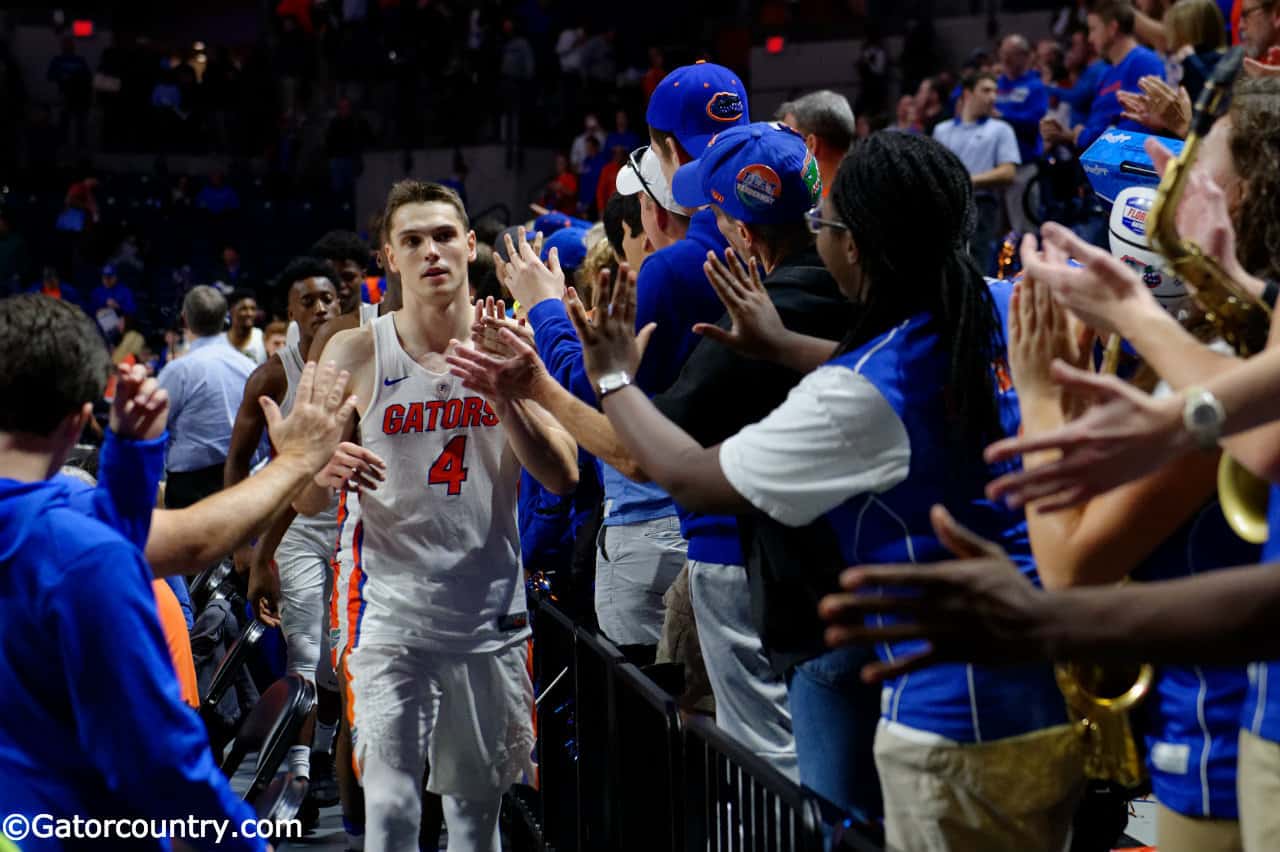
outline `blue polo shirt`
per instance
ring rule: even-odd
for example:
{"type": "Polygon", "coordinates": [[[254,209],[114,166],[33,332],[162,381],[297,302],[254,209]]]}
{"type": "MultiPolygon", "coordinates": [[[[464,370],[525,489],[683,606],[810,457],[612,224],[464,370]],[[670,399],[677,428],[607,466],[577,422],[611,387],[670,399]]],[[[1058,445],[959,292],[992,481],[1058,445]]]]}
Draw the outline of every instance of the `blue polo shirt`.
{"type": "Polygon", "coordinates": [[[1163,80],[1165,75],[1164,61],[1154,52],[1142,46],[1135,46],[1119,63],[1108,68],[1102,77],[1078,143],[1079,150],[1084,151],[1110,127],[1137,132],[1150,132],[1143,125],[1121,117],[1123,110],[1117,96],[1118,91],[1141,92],[1138,82],[1143,76],[1154,75],[1163,80]]]}
{"type": "MultiPolygon", "coordinates": [[[[975,122],[964,122],[959,117],[936,125],[933,137],[958,156],[971,175],[982,173],[1006,163],[1021,164],[1022,160],[1017,141],[1012,127],[1003,120],[992,118],[981,119],[975,122]]],[[[979,190],[976,195],[994,196],[992,190],[979,190]]]]}
{"type": "Polygon", "coordinates": [[[227,457],[233,426],[242,400],[245,384],[256,365],[230,345],[223,334],[195,339],[187,354],[169,364],[160,372],[158,383],[168,392],[170,400],[169,428],[170,439],[165,469],[172,472],[189,472],[223,463],[227,457]]]}
{"type": "Polygon", "coordinates": [[[1048,92],[1037,70],[1030,69],[1018,78],[1010,78],[1002,74],[997,80],[996,108],[1000,111],[1000,117],[1012,127],[1018,144],[1022,163],[1031,163],[1038,159],[1043,149],[1039,132],[1039,123],[1048,110],[1048,92]]]}

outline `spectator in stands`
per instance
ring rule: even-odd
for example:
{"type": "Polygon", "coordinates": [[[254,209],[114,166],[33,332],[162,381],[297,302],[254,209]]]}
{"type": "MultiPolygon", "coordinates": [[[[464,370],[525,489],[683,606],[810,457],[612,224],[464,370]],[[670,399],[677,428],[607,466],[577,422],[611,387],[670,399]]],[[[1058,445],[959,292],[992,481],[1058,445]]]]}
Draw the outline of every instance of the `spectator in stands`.
{"type": "Polygon", "coordinates": [[[76,151],[82,151],[88,143],[87,124],[92,95],[92,73],[85,59],[77,54],[74,37],[64,35],[61,46],[61,52],[50,61],[46,78],[58,87],[62,100],[60,122],[60,130],[63,142],[71,144],[76,151]]]}
{"type": "Polygon", "coordinates": [[[854,141],[856,128],[853,111],[846,97],[830,90],[820,90],[783,104],[778,110],[776,117],[799,133],[804,139],[807,147],[817,161],[824,189],[830,186],[841,161],[854,141]]]}
{"type": "Polygon", "coordinates": [[[221,251],[221,262],[212,275],[212,280],[221,282],[227,287],[232,289],[243,286],[248,286],[250,282],[249,275],[244,269],[238,249],[233,244],[225,244],[221,251]]]}
{"type": "Polygon", "coordinates": [[[895,121],[887,129],[892,131],[918,134],[922,132],[921,126],[917,119],[916,102],[915,96],[908,94],[902,94],[898,101],[895,114],[895,121]]]}
{"type": "Polygon", "coordinates": [[[1046,85],[1060,85],[1066,82],[1067,74],[1065,62],[1065,53],[1060,43],[1052,38],[1043,38],[1036,43],[1035,69],[1039,71],[1042,82],[1046,85]]]}
{"type": "MultiPolygon", "coordinates": [[[[1069,106],[1070,124],[1061,122],[1063,127],[1075,128],[1083,125],[1087,119],[1093,102],[1097,96],[1102,78],[1110,67],[1107,61],[1096,56],[1086,30],[1074,30],[1070,36],[1070,46],[1064,57],[1067,75],[1067,81],[1047,87],[1050,94],[1069,106]]],[[[1047,148],[1052,143],[1044,140],[1047,148]]]]}
{"type": "Polygon", "coordinates": [[[230,309],[230,326],[225,335],[226,341],[236,351],[246,356],[255,364],[262,364],[267,358],[262,331],[256,324],[258,319],[259,309],[255,295],[252,291],[241,289],[233,292],[229,301],[230,309]]]}
{"type": "Polygon", "coordinates": [[[1212,0],[1180,0],[1168,10],[1163,20],[1169,51],[1174,59],[1180,57],[1181,77],[1179,83],[1186,91],[1189,104],[1194,104],[1207,80],[1223,55],[1228,44],[1224,20],[1217,3],[1212,0]]]}
{"type": "Polygon", "coordinates": [[[197,194],[195,200],[197,206],[208,211],[213,216],[223,216],[239,209],[240,205],[240,197],[234,188],[226,184],[226,175],[221,169],[215,169],[210,173],[208,182],[197,194]]]}
{"type": "Polygon", "coordinates": [[[353,232],[336,230],[327,233],[311,247],[310,254],[329,261],[338,272],[338,279],[334,283],[337,288],[340,314],[356,310],[361,300],[361,288],[364,283],[370,255],[367,243],[353,232]]]}
{"type": "Polygon", "coordinates": [[[596,201],[602,173],[609,162],[609,155],[602,151],[596,136],[585,136],[587,155],[581,165],[579,179],[579,211],[582,215],[591,216],[598,211],[596,201]]]}
{"type": "Polygon", "coordinates": [[[1249,56],[1269,65],[1280,65],[1280,0],[1241,0],[1239,7],[1239,40],[1244,45],[1249,56]]]}
{"type": "Polygon", "coordinates": [[[53,266],[45,266],[42,270],[42,278],[40,283],[28,288],[27,292],[37,292],[49,297],[65,301],[78,307],[83,308],[78,291],[72,286],[61,281],[57,268],[53,266]]]}
{"type": "Polygon", "coordinates": [[[999,191],[1012,184],[1021,159],[1015,135],[1010,125],[1002,120],[991,117],[996,97],[996,79],[989,73],[978,72],[964,78],[959,114],[956,119],[938,125],[932,135],[960,158],[971,175],[978,214],[976,225],[969,244],[971,254],[983,274],[994,275],[997,239],[1002,219],[999,191]]]}
{"type": "Polygon", "coordinates": [[[605,207],[602,216],[606,237],[614,253],[617,263],[626,262],[630,269],[639,269],[648,252],[652,250],[644,230],[639,196],[635,194],[624,195],[616,192],[610,198],[605,207]]]}
{"type": "MultiPolygon", "coordinates": [[[[137,547],[111,528],[72,509],[68,484],[48,477],[64,463],[103,391],[109,364],[90,322],[79,312],[39,297],[17,297],[0,303],[0,392],[24,404],[5,407],[0,424],[0,568],[7,580],[0,594],[0,676],[6,686],[7,708],[0,721],[0,795],[7,811],[30,818],[42,813],[71,814],[92,819],[128,814],[158,821],[210,818],[229,825],[254,818],[253,811],[235,795],[212,758],[205,728],[184,704],[157,617],[151,571],[137,547]]],[[[263,850],[268,844],[230,831],[230,843],[239,850],[263,850]]],[[[167,850],[168,841],[136,839],[127,844],[136,849],[167,850]]],[[[187,840],[201,849],[215,848],[214,834],[187,840]]]]}
{"type": "Polygon", "coordinates": [[[588,140],[595,139],[597,151],[606,150],[604,146],[606,138],[595,113],[587,113],[583,118],[584,131],[574,138],[570,151],[570,162],[573,168],[581,173],[585,166],[585,161],[589,155],[588,148],[588,140]]]}
{"type": "Polygon", "coordinates": [[[646,102],[661,81],[666,75],[664,54],[660,47],[651,46],[648,50],[649,66],[642,80],[642,86],[646,102]]]}
{"type": "Polygon", "coordinates": [[[263,333],[265,350],[268,358],[275,354],[287,344],[287,324],[282,321],[273,321],[267,325],[263,333]]]}
{"type": "Polygon", "coordinates": [[[1116,92],[1141,92],[1138,81],[1148,75],[1164,78],[1164,62],[1151,50],[1139,45],[1133,35],[1134,9],[1126,0],[1100,0],[1088,13],[1088,39],[1097,54],[1108,61],[1110,66],[1103,75],[1085,123],[1080,127],[1067,129],[1051,116],[1041,121],[1041,134],[1045,145],[1063,144],[1070,145],[1082,151],[1087,148],[1112,125],[1121,130],[1143,131],[1142,125],[1122,117],[1122,108],[1116,92]]]}
{"type": "MultiPolygon", "coordinates": [[[[859,88],[856,110],[858,114],[872,116],[888,111],[889,73],[889,56],[882,43],[876,26],[869,24],[857,65],[859,88]]],[[[824,171],[824,187],[828,185],[828,177],[824,171]]]]}
{"type": "Polygon", "coordinates": [[[629,129],[629,116],[626,110],[618,109],[615,113],[615,129],[607,136],[605,145],[606,149],[620,148],[627,152],[632,151],[639,147],[642,143],[639,137],[629,129]]]}
{"type": "Polygon", "coordinates": [[[136,315],[137,309],[133,294],[129,287],[119,282],[116,268],[112,265],[105,265],[101,272],[101,284],[91,294],[89,310],[109,343],[113,345],[119,341],[124,331],[126,319],[131,319],[136,315]]]}
{"type": "Polygon", "coordinates": [[[373,139],[373,134],[368,124],[362,116],[354,112],[351,98],[343,97],[338,100],[337,110],[326,131],[325,148],[328,159],[331,190],[344,198],[353,192],[356,181],[363,172],[363,152],[373,139]]]}
{"type": "Polygon", "coordinates": [[[13,228],[10,216],[4,211],[0,209],[0,298],[20,291],[22,280],[28,271],[30,261],[25,238],[13,228]]]}
{"type": "Polygon", "coordinates": [[[187,354],[163,367],[159,375],[160,386],[167,391],[170,401],[169,436],[165,466],[167,473],[165,503],[169,509],[184,508],[220,490],[223,482],[223,471],[236,414],[239,408],[245,384],[254,367],[254,361],[245,357],[229,345],[222,329],[228,309],[226,299],[211,286],[197,286],[188,293],[183,301],[182,318],[193,339],[187,354]]]}
{"type": "Polygon", "coordinates": [[[604,210],[609,198],[615,190],[619,172],[628,160],[628,150],[621,147],[607,148],[609,159],[602,168],[598,182],[595,199],[597,211],[604,210]]]}
{"type": "Polygon", "coordinates": [[[916,119],[923,133],[931,135],[935,127],[946,118],[944,92],[938,78],[929,77],[921,81],[915,96],[915,103],[916,119]]]}
{"type": "Polygon", "coordinates": [[[505,39],[501,52],[500,71],[500,94],[502,113],[499,133],[506,147],[506,166],[510,169],[517,160],[522,161],[523,153],[521,146],[521,121],[524,104],[528,98],[527,87],[534,78],[536,69],[535,55],[531,44],[523,34],[515,19],[508,17],[503,20],[502,27],[505,39]]]}
{"type": "Polygon", "coordinates": [[[547,188],[548,207],[569,215],[576,214],[578,205],[578,177],[571,170],[568,157],[560,152],[555,155],[555,174],[547,188]]]}
{"type": "Polygon", "coordinates": [[[1023,210],[1022,197],[1027,185],[1036,172],[1036,164],[1042,153],[1039,125],[1049,108],[1047,91],[1039,71],[1032,66],[1033,55],[1027,39],[1019,34],[1010,34],[1000,42],[999,57],[1002,69],[997,81],[995,113],[1012,127],[1017,141],[1021,158],[1014,180],[1005,194],[1006,210],[1011,227],[1020,232],[1026,232],[1032,227],[1023,210]]]}

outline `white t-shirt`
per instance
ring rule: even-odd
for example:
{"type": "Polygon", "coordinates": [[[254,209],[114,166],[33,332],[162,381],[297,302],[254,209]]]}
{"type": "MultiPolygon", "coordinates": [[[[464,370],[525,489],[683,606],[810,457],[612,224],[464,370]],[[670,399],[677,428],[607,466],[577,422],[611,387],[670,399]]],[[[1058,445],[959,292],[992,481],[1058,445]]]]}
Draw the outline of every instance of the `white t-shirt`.
{"type": "Polygon", "coordinates": [[[263,333],[261,329],[254,327],[246,344],[243,348],[236,347],[231,340],[229,333],[226,334],[227,342],[235,349],[251,359],[256,364],[264,364],[267,358],[263,333]]]}
{"type": "Polygon", "coordinates": [[[905,425],[870,380],[844,367],[824,366],[807,375],[790,393],[787,399],[765,419],[742,430],[720,446],[719,462],[730,484],[754,506],[782,524],[797,527],[809,523],[857,494],[886,491],[906,479],[910,462],[910,447],[905,425]]]}

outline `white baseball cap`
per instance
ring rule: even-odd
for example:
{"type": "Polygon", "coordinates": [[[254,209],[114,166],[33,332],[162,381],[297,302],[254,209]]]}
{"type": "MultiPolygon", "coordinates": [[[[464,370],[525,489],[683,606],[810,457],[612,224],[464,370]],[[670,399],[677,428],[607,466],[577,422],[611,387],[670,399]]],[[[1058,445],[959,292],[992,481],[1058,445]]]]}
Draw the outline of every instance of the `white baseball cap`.
{"type": "Polygon", "coordinates": [[[683,215],[689,215],[689,211],[675,201],[657,155],[646,146],[631,153],[627,163],[617,172],[616,189],[620,195],[634,195],[644,191],[660,206],[669,211],[683,215]]]}

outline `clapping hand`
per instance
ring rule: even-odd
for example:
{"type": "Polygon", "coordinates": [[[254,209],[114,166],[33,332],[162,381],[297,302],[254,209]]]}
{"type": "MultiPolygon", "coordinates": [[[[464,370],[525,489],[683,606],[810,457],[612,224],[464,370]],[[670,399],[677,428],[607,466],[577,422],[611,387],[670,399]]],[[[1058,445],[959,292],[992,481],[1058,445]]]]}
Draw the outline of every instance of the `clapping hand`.
{"type": "Polygon", "coordinates": [[[714,324],[698,323],[692,328],[695,332],[715,340],[746,356],[767,360],[776,359],[787,331],[761,280],[757,261],[753,256],[745,266],[732,248],[726,248],[723,262],[712,252],[708,252],[704,270],[712,286],[725,307],[731,321],[731,328],[726,330],[714,324]]]}
{"type": "Polygon", "coordinates": [[[1116,95],[1124,110],[1121,116],[1157,131],[1165,130],[1182,139],[1189,132],[1192,110],[1191,99],[1185,88],[1180,87],[1176,91],[1156,75],[1147,75],[1139,80],[1140,93],[1120,91],[1116,95]]]}
{"type": "Polygon", "coordinates": [[[566,296],[566,305],[569,316],[582,342],[584,361],[588,374],[594,383],[607,374],[625,370],[634,375],[656,324],[650,323],[636,333],[636,277],[625,262],[619,268],[615,280],[611,282],[608,272],[602,272],[596,289],[594,310],[590,317],[574,288],[570,288],[566,296]]]}

